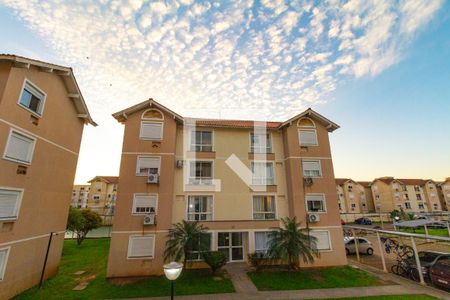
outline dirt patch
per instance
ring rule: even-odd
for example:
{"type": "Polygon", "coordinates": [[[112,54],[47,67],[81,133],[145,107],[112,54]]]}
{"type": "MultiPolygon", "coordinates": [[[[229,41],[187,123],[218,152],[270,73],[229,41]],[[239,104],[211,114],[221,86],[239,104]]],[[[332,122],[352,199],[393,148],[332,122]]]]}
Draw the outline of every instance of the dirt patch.
{"type": "Polygon", "coordinates": [[[107,279],[110,283],[117,286],[121,286],[125,285],[132,284],[136,283],[145,279],[151,278],[151,276],[142,276],[140,277],[125,277],[111,278],[107,279]]]}

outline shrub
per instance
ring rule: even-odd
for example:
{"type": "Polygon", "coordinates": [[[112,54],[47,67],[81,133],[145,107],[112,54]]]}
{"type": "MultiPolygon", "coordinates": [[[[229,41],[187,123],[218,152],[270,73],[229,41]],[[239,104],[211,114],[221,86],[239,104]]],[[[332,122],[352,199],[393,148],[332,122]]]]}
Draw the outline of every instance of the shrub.
{"type": "Polygon", "coordinates": [[[268,259],[265,254],[256,252],[248,254],[248,260],[252,267],[253,266],[255,268],[256,272],[259,272],[261,269],[263,265],[268,259]]]}
{"type": "Polygon", "coordinates": [[[221,252],[217,251],[210,251],[204,253],[204,259],[207,264],[208,264],[212,271],[213,275],[215,275],[217,271],[218,270],[227,263],[227,258],[225,254],[221,252]]]}

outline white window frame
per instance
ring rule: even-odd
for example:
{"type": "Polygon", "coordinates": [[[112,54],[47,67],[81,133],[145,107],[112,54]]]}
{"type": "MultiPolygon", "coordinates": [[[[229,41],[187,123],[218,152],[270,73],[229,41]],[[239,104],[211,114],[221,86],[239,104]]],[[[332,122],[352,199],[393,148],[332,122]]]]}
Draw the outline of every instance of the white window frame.
{"type": "Polygon", "coordinates": [[[161,141],[163,140],[164,132],[164,122],[160,121],[153,121],[147,120],[143,119],[145,120],[141,120],[139,132],[139,138],[140,140],[157,141],[161,141]],[[161,136],[160,138],[156,138],[144,137],[142,134],[142,125],[144,124],[161,124],[161,136]]]}
{"type": "MultiPolygon", "coordinates": [[[[186,210],[185,219],[189,221],[189,215],[209,215],[212,217],[208,220],[196,220],[200,222],[209,221],[213,221],[214,219],[214,200],[215,202],[214,195],[212,194],[190,194],[186,196],[186,210]],[[210,197],[211,199],[211,212],[202,212],[198,213],[194,212],[189,212],[189,203],[190,197],[210,197]]],[[[190,221],[196,221],[194,220],[196,219],[192,220],[190,221]]]]}
{"type": "Polygon", "coordinates": [[[214,167],[215,163],[214,160],[210,159],[197,159],[195,160],[188,160],[187,163],[188,163],[187,172],[188,172],[186,177],[187,179],[187,184],[192,185],[211,185],[213,184],[214,176],[214,167]],[[205,179],[195,177],[191,177],[191,164],[192,162],[196,163],[197,162],[204,162],[211,163],[211,178],[203,178],[205,179]]]}
{"type": "Polygon", "coordinates": [[[0,270],[0,282],[2,282],[5,278],[6,269],[10,252],[11,248],[11,246],[7,246],[9,247],[2,247],[1,246],[0,251],[6,251],[5,259],[3,264],[3,268],[1,269],[0,270]]]}
{"type": "Polygon", "coordinates": [[[189,151],[194,152],[214,152],[214,130],[210,129],[191,129],[193,130],[189,130],[189,151]],[[211,143],[210,145],[206,144],[194,144],[192,143],[194,136],[195,132],[210,132],[211,134],[211,143]],[[203,146],[211,146],[211,151],[203,151],[203,146]],[[200,151],[196,151],[195,147],[200,147],[200,151]]]}
{"type": "Polygon", "coordinates": [[[3,157],[3,159],[21,164],[31,165],[33,157],[37,139],[34,137],[21,131],[11,128],[9,133],[7,142],[5,146],[3,157]],[[14,134],[21,135],[33,141],[31,148],[29,150],[29,161],[24,161],[10,157],[7,156],[7,151],[11,140],[11,136],[14,134]]]}
{"type": "Polygon", "coordinates": [[[272,185],[276,185],[276,172],[275,165],[273,161],[267,161],[253,160],[255,161],[251,161],[250,169],[252,174],[252,185],[255,186],[261,186],[272,185]],[[254,167],[253,167],[255,163],[258,164],[258,163],[263,164],[268,164],[272,165],[272,170],[273,176],[271,182],[268,181],[269,177],[255,177],[254,174],[253,169],[254,171],[254,167]],[[255,178],[257,178],[261,180],[261,182],[257,183],[254,182],[255,178]]]}
{"type": "Polygon", "coordinates": [[[130,235],[128,241],[127,259],[136,259],[143,260],[154,259],[155,257],[155,253],[156,235],[154,234],[145,234],[143,235],[130,235]],[[153,244],[152,255],[146,256],[130,256],[131,246],[132,245],[131,240],[134,238],[145,238],[147,237],[152,237],[153,239],[153,244]]]}
{"type": "Polygon", "coordinates": [[[157,156],[143,155],[138,155],[136,161],[136,176],[144,177],[148,177],[150,175],[148,174],[140,173],[140,169],[139,160],[141,158],[155,158],[159,159],[158,173],[156,174],[160,175],[161,167],[161,156],[157,156]]]}
{"type": "Polygon", "coordinates": [[[260,233],[269,234],[273,231],[269,230],[257,230],[253,232],[254,246],[254,252],[256,253],[260,253],[265,255],[267,253],[268,249],[257,249],[256,244],[256,237],[257,233],[260,233]]]}
{"type": "MultiPolygon", "coordinates": [[[[190,254],[196,254],[197,256],[197,258],[195,259],[187,259],[187,261],[192,262],[200,262],[205,260],[203,259],[201,259],[200,256],[200,251],[198,251],[192,250],[190,254]]],[[[207,232],[203,233],[209,235],[210,239],[210,244],[209,251],[211,251],[213,247],[213,241],[214,233],[212,232],[207,231],[207,232]]]]}
{"type": "Polygon", "coordinates": [[[161,110],[154,108],[150,108],[146,110],[142,113],[141,118],[142,120],[155,121],[163,122],[164,120],[164,114],[161,110]],[[157,111],[161,114],[162,118],[161,119],[157,118],[147,118],[143,116],[149,111],[153,111],[151,110],[157,111]]]}
{"type": "Polygon", "coordinates": [[[311,236],[311,232],[327,232],[328,237],[329,249],[318,249],[320,248],[316,249],[320,252],[328,252],[333,251],[333,247],[332,245],[330,231],[328,230],[319,230],[312,229],[310,230],[310,234],[311,236]]]}
{"type": "Polygon", "coordinates": [[[301,163],[302,169],[302,173],[303,177],[318,178],[322,178],[323,174],[322,171],[321,160],[304,159],[303,161],[302,159],[302,165],[301,163]],[[319,176],[311,176],[305,175],[305,171],[304,164],[306,162],[318,162],[319,166],[319,176]]]}
{"type": "Polygon", "coordinates": [[[266,143],[266,147],[265,148],[259,145],[260,146],[256,147],[252,146],[252,135],[263,135],[263,133],[251,132],[249,134],[249,152],[255,154],[268,154],[273,153],[273,137],[272,132],[267,132],[266,130],[266,135],[268,135],[269,139],[269,144],[266,143]],[[255,149],[264,150],[266,151],[264,152],[258,152],[254,151],[255,149]]]}
{"type": "Polygon", "coordinates": [[[132,213],[130,213],[134,216],[140,216],[149,214],[151,212],[136,212],[136,197],[137,195],[142,196],[146,195],[147,196],[156,196],[155,213],[156,216],[158,212],[159,195],[156,193],[135,193],[133,194],[132,209],[132,213]]]}
{"type": "Polygon", "coordinates": [[[13,216],[6,218],[0,218],[0,221],[11,221],[16,220],[19,218],[19,214],[22,202],[24,191],[25,190],[20,188],[4,187],[0,186],[0,190],[4,190],[9,191],[18,192],[19,194],[18,200],[17,200],[15,208],[15,216],[13,216]]]}
{"type": "MultiPolygon", "coordinates": [[[[26,110],[35,116],[39,118],[41,118],[43,115],[44,110],[47,96],[47,94],[35,84],[28,79],[26,78],[25,77],[22,87],[17,103],[20,107],[26,110]],[[43,95],[40,112],[36,112],[23,105],[21,102],[21,97],[22,99],[24,89],[28,84],[31,88],[36,90],[43,95]]],[[[34,96],[37,96],[32,93],[34,96]]]]}
{"type": "Polygon", "coordinates": [[[278,218],[278,206],[277,195],[275,194],[252,194],[251,197],[251,202],[252,212],[251,219],[254,220],[258,221],[277,220],[278,218]],[[273,212],[267,211],[255,212],[254,205],[254,197],[259,197],[257,196],[261,196],[265,197],[268,196],[273,197],[275,211],[273,212]],[[254,215],[255,213],[260,214],[264,214],[265,217],[266,215],[267,214],[274,214],[274,218],[266,218],[264,217],[263,219],[255,219],[254,215]]]}
{"type": "Polygon", "coordinates": [[[320,213],[324,214],[327,213],[326,198],[325,194],[323,193],[306,193],[305,196],[305,201],[306,209],[308,213],[320,213]],[[318,196],[318,195],[322,196],[323,211],[309,211],[308,204],[308,196],[318,196]]]}
{"type": "Polygon", "coordinates": [[[318,142],[317,130],[315,129],[306,129],[306,127],[303,127],[298,129],[298,133],[299,145],[302,146],[307,146],[305,147],[313,146],[317,146],[319,145],[318,142]],[[314,132],[315,136],[315,142],[313,143],[303,143],[301,140],[301,132],[314,132]]]}

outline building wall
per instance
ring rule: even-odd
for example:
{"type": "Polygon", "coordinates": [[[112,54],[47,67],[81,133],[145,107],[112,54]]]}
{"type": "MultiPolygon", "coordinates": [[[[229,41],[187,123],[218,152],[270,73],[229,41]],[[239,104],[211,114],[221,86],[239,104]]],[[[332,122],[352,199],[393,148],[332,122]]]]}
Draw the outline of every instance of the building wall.
{"type": "Polygon", "coordinates": [[[336,186],[338,201],[338,205],[340,213],[347,213],[347,202],[345,198],[344,191],[344,189],[342,185],[338,185],[336,186]]]}
{"type": "Polygon", "coordinates": [[[75,185],[73,186],[72,195],[72,201],[71,203],[72,207],[79,208],[86,208],[88,203],[89,197],[90,185],[75,185]]]}
{"type": "Polygon", "coordinates": [[[441,184],[440,187],[442,197],[442,201],[441,204],[443,203],[447,210],[450,210],[450,178],[447,178],[446,181],[441,184]]]}
{"type": "Polygon", "coordinates": [[[17,174],[18,163],[0,158],[0,186],[23,189],[23,195],[18,217],[16,221],[0,222],[0,248],[11,246],[4,279],[0,283],[0,298],[8,298],[38,283],[48,239],[49,232],[62,233],[55,237],[49,256],[46,276],[51,276],[56,273],[60,258],[63,238],[71,196],[75,171],[84,123],[82,119],[77,118],[77,113],[71,101],[67,96],[67,92],[61,78],[55,74],[42,72],[32,66],[28,69],[11,68],[6,83],[4,70],[9,68],[9,64],[0,63],[0,92],[3,86],[3,93],[0,98],[0,151],[4,152],[10,129],[15,128],[36,138],[35,148],[31,164],[27,166],[27,175],[17,174]],[[43,115],[37,126],[30,121],[30,113],[17,104],[25,77],[27,78],[47,94],[43,115]]]}
{"type": "Polygon", "coordinates": [[[426,202],[428,207],[428,211],[431,212],[438,212],[443,211],[442,204],[439,198],[439,191],[436,183],[432,181],[428,181],[423,187],[426,202]]]}
{"type": "Polygon", "coordinates": [[[397,208],[394,203],[392,186],[391,184],[387,184],[381,181],[377,180],[372,183],[372,192],[374,203],[376,213],[377,212],[390,212],[397,208]]]}
{"type": "Polygon", "coordinates": [[[90,192],[89,192],[87,208],[92,210],[102,215],[113,215],[117,197],[117,184],[113,183],[109,183],[99,177],[97,180],[93,180],[90,185],[90,192]]]}
{"type": "Polygon", "coordinates": [[[373,195],[371,187],[364,187],[365,196],[365,200],[368,213],[369,212],[375,212],[375,207],[374,202],[373,195]]]}

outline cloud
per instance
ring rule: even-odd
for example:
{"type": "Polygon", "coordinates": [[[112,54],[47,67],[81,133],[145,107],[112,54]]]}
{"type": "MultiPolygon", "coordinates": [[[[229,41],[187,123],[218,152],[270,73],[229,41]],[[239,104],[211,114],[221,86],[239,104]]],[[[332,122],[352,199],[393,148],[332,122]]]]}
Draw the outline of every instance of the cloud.
{"type": "Polygon", "coordinates": [[[231,117],[285,119],[307,106],[323,103],[343,79],[377,75],[399,61],[416,33],[425,28],[443,5],[443,1],[408,0],[397,2],[386,0],[312,2],[287,4],[284,0],[240,1],[203,1],[181,0],[148,1],[138,0],[87,1],[76,0],[68,2],[53,0],[42,3],[24,0],[0,0],[7,7],[58,54],[59,63],[72,66],[89,106],[99,122],[110,119],[110,113],[151,97],[181,113],[207,117],[231,117]]]}

